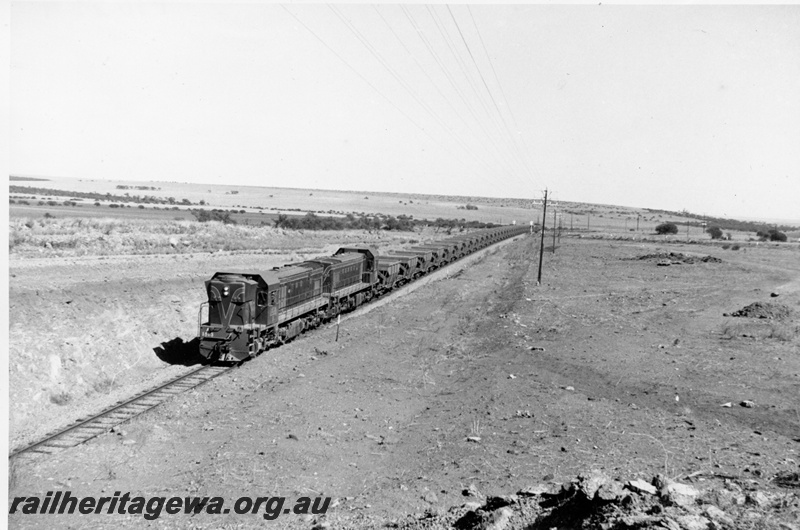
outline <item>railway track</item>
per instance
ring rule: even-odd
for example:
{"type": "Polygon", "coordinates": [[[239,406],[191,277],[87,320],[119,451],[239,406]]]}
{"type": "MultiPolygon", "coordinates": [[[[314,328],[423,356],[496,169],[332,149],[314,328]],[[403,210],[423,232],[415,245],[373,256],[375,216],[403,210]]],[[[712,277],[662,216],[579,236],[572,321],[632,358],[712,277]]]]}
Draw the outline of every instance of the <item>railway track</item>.
{"type": "Polygon", "coordinates": [[[220,366],[208,365],[189,372],[149,390],[137,394],[130,398],[118,402],[109,408],[97,414],[83,418],[64,428],[48,434],[38,441],[14,450],[9,454],[9,460],[22,455],[51,454],[76,446],[105,433],[114,427],[150,410],[158,406],[174,396],[196,387],[228,371],[237,365],[220,366]]]}

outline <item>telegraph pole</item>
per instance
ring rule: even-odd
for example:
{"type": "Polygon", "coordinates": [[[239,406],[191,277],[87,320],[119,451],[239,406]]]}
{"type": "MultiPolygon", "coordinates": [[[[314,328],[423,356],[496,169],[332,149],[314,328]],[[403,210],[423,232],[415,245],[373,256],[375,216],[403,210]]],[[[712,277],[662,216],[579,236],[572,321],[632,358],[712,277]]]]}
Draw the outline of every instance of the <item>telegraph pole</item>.
{"type": "Polygon", "coordinates": [[[552,250],[553,254],[555,254],[556,248],[556,210],[554,207],[553,214],[553,246],[552,250]]]}
{"type": "Polygon", "coordinates": [[[537,286],[541,284],[542,272],[542,267],[544,246],[545,228],[546,213],[547,201],[547,188],[544,193],[543,210],[541,228],[540,252],[539,259],[537,282],[537,286]]]}

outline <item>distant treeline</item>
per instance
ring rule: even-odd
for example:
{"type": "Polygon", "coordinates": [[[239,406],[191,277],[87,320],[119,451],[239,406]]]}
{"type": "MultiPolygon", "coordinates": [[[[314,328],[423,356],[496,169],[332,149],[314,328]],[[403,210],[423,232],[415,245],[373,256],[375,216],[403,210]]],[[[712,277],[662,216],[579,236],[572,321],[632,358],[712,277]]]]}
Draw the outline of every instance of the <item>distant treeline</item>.
{"type": "Polygon", "coordinates": [[[86,192],[68,191],[45,188],[31,187],[25,186],[9,185],[9,193],[22,193],[52,196],[59,196],[74,197],[93,200],[100,200],[126,202],[143,203],[151,204],[190,205],[194,204],[187,199],[178,200],[173,197],[163,198],[151,196],[126,195],[113,195],[109,193],[104,194],[92,192],[86,192]]]}
{"type": "Polygon", "coordinates": [[[160,187],[150,186],[132,186],[122,185],[118,185],[117,184],[116,189],[128,190],[126,189],[145,190],[152,190],[157,191],[161,189],[160,187]]]}
{"type": "Polygon", "coordinates": [[[340,230],[351,229],[374,230],[384,229],[384,230],[412,231],[415,225],[413,218],[403,215],[397,217],[389,216],[372,216],[348,214],[344,217],[319,216],[313,213],[308,213],[304,216],[291,216],[280,213],[274,221],[274,227],[293,230],[340,230]]]}
{"type": "Polygon", "coordinates": [[[745,221],[695,214],[685,211],[679,212],[664,210],[645,208],[648,212],[668,215],[673,216],[679,216],[697,219],[697,221],[687,221],[675,223],[692,226],[701,226],[704,221],[710,227],[715,226],[722,229],[743,231],[746,232],[762,232],[767,233],[771,229],[775,229],[783,231],[788,231],[797,230],[798,227],[787,225],[781,225],[750,221],[745,221]]]}
{"type": "MultiPolygon", "coordinates": [[[[396,217],[377,215],[372,216],[348,214],[344,217],[319,216],[313,213],[308,213],[303,216],[292,216],[285,214],[279,214],[272,222],[276,228],[291,230],[344,230],[348,229],[369,230],[413,231],[417,226],[431,226],[441,229],[451,231],[455,229],[474,228],[490,228],[498,225],[492,223],[440,218],[433,221],[414,219],[410,216],[400,215],[396,217]]],[[[199,222],[218,221],[227,224],[237,224],[228,211],[219,210],[204,210],[199,209],[190,211],[199,222]]],[[[268,221],[261,224],[268,225],[268,221]]]]}
{"type": "Polygon", "coordinates": [[[9,181],[48,181],[51,179],[41,178],[28,177],[18,176],[14,176],[13,175],[9,176],[9,181]]]}
{"type": "Polygon", "coordinates": [[[339,230],[350,229],[375,230],[411,231],[420,226],[430,226],[451,231],[458,228],[489,228],[497,226],[493,223],[439,218],[434,221],[413,219],[413,217],[404,215],[395,216],[372,216],[347,214],[344,218],[319,216],[311,212],[301,217],[279,214],[274,223],[276,227],[288,229],[327,230],[339,230]]]}

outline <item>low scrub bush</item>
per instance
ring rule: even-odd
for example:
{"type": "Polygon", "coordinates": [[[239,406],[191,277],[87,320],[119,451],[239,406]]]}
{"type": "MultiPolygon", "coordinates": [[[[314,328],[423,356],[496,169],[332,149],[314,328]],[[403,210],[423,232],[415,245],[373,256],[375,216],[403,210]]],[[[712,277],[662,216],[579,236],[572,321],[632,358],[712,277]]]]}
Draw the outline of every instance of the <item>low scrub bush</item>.
{"type": "Polygon", "coordinates": [[[678,228],[676,224],[671,222],[665,222],[667,223],[662,223],[656,226],[655,230],[657,234],[661,235],[674,234],[678,234],[678,228]]]}
{"type": "Polygon", "coordinates": [[[708,228],[707,227],[706,231],[711,237],[711,238],[715,240],[718,239],[723,239],[723,232],[721,228],[716,226],[712,226],[708,228]]]}
{"type": "Polygon", "coordinates": [[[72,396],[67,392],[63,391],[57,393],[51,394],[49,399],[51,403],[58,405],[66,405],[71,402],[72,396]]]}
{"type": "Polygon", "coordinates": [[[230,217],[230,213],[215,209],[211,210],[192,210],[191,213],[199,222],[219,221],[225,224],[236,224],[236,221],[230,217]]]}
{"type": "Polygon", "coordinates": [[[757,237],[762,241],[768,241],[786,242],[787,238],[786,234],[776,229],[771,229],[767,231],[757,231],[757,237]]]}

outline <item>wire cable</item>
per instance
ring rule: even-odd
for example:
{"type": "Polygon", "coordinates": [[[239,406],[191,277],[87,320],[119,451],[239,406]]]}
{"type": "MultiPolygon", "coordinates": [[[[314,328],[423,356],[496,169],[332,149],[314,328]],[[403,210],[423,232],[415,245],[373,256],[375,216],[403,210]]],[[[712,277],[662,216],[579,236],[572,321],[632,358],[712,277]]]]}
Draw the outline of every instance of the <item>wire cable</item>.
{"type": "Polygon", "coordinates": [[[359,72],[310,28],[284,5],[280,4],[281,7],[310,33],[343,63],[354,73],[396,110],[407,119],[418,129],[435,143],[441,147],[453,156],[455,156],[447,147],[443,145],[427,131],[382,92],[370,82],[359,72]]]}
{"type": "Polygon", "coordinates": [[[464,150],[468,155],[474,158],[477,162],[485,165],[485,163],[476,157],[475,153],[469,149],[466,145],[425,101],[421,100],[417,93],[399,76],[378,51],[362,33],[358,31],[355,27],[335,6],[328,4],[328,6],[334,13],[356,37],[369,52],[410,95],[430,116],[434,118],[442,128],[448,132],[451,136],[464,150]]]}
{"type": "MultiPolygon", "coordinates": [[[[490,55],[484,41],[480,30],[475,19],[469,4],[467,4],[466,7],[474,26],[483,50],[492,71],[495,80],[505,103],[514,126],[515,130],[519,130],[513,110],[505,94],[502,83],[500,81],[490,55]]],[[[522,153],[530,164],[528,166],[532,173],[532,161],[528,155],[526,150],[522,149],[522,153]]]]}

